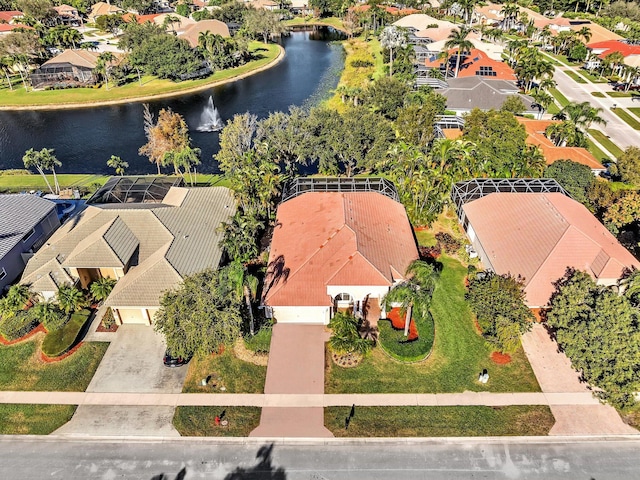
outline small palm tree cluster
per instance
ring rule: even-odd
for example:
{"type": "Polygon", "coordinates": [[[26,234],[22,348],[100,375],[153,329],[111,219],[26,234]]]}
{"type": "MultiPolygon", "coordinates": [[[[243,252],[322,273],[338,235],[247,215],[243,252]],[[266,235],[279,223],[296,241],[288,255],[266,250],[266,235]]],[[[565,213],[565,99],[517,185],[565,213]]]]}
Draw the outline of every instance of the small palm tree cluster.
{"type": "Polygon", "coordinates": [[[2,298],[0,298],[0,318],[5,318],[12,317],[21,310],[25,308],[27,304],[32,297],[32,294],[27,286],[18,284],[10,287],[6,295],[2,298]]]}
{"type": "Polygon", "coordinates": [[[59,194],[60,189],[56,173],[55,167],[59,167],[63,164],[54,156],[54,150],[45,148],[39,151],[37,151],[32,148],[25,152],[22,160],[26,169],[35,168],[42,176],[47,186],[52,194],[59,194]],[[45,170],[50,170],[53,175],[55,191],[51,185],[45,174],[45,170]]]}
{"type": "Polygon", "coordinates": [[[372,341],[361,336],[359,330],[359,320],[349,313],[343,312],[337,312],[331,320],[329,326],[332,331],[329,344],[333,351],[341,355],[354,354],[365,354],[370,351],[373,345],[372,341]]]}
{"type": "Polygon", "coordinates": [[[546,136],[553,141],[556,146],[572,146],[585,147],[586,143],[585,132],[594,124],[606,125],[607,122],[601,117],[602,108],[593,107],[589,102],[571,102],[562,109],[554,118],[563,121],[561,123],[550,125],[545,132],[546,136]]]}

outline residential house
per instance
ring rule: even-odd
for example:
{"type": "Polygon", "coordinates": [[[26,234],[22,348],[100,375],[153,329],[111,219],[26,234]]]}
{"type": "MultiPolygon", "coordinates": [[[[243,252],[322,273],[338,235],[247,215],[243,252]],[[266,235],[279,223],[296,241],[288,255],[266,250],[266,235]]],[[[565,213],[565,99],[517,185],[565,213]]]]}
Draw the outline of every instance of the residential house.
{"type": "Polygon", "coordinates": [[[204,20],[188,25],[184,31],[180,34],[180,38],[187,40],[192,48],[195,48],[199,43],[199,38],[201,33],[209,32],[211,34],[219,35],[226,38],[230,38],[230,32],[227,24],[221,21],[213,19],[214,20],[204,20]]]}
{"type": "Polygon", "coordinates": [[[37,196],[28,194],[1,194],[0,202],[0,293],[21,275],[25,267],[25,257],[35,252],[60,225],[55,203],[37,196]]]}
{"type": "Polygon", "coordinates": [[[0,23],[0,36],[8,34],[16,30],[26,29],[31,31],[32,27],[26,25],[14,23],[10,24],[6,23],[0,23]]]}
{"type": "Polygon", "coordinates": [[[615,33],[596,23],[586,20],[576,19],[571,21],[570,29],[574,31],[578,31],[585,27],[589,29],[592,36],[589,41],[591,43],[596,43],[613,40],[623,40],[623,37],[615,33]]]}
{"type": "Polygon", "coordinates": [[[173,13],[164,13],[153,17],[152,22],[158,25],[165,26],[167,30],[178,35],[184,33],[188,27],[196,23],[196,21],[192,19],[173,13]]]}
{"type": "Polygon", "coordinates": [[[381,301],[390,288],[405,279],[405,273],[410,263],[419,257],[412,229],[394,186],[385,179],[321,178],[303,178],[295,181],[283,194],[283,201],[278,208],[268,264],[263,302],[269,316],[282,323],[328,324],[336,310],[349,310],[375,323],[381,316],[381,301]]]}
{"type": "Polygon", "coordinates": [[[545,134],[548,127],[552,125],[561,122],[552,120],[535,120],[517,116],[517,120],[525,127],[527,134],[527,143],[539,147],[545,158],[547,165],[550,165],[558,160],[570,160],[588,166],[596,176],[606,171],[606,167],[601,164],[587,149],[578,147],[556,146],[545,134]]]}
{"type": "Polygon", "coordinates": [[[57,21],[62,24],[66,25],[79,26],[83,23],[82,19],[78,11],[75,7],[70,6],[66,4],[61,4],[52,8],[58,13],[57,21]]]}
{"type": "Polygon", "coordinates": [[[87,50],[73,49],[68,49],[44,63],[37,69],[32,72],[30,76],[31,85],[35,88],[41,88],[49,85],[80,86],[92,85],[97,83],[97,77],[94,72],[98,62],[99,53],[87,50]]]}
{"type": "Polygon", "coordinates": [[[313,13],[313,7],[310,6],[309,0],[292,0],[290,8],[291,12],[295,15],[308,15],[313,13]]]}
{"type": "MultiPolygon", "coordinates": [[[[487,54],[481,50],[474,48],[467,52],[463,52],[460,56],[459,65],[459,69],[457,78],[472,77],[476,76],[499,80],[516,81],[516,76],[514,71],[507,63],[489,58],[487,54]]],[[[437,69],[446,77],[455,75],[458,61],[457,49],[452,49],[448,51],[448,62],[440,56],[431,56],[425,62],[426,69],[437,69]]]]}
{"type": "Polygon", "coordinates": [[[476,179],[454,184],[452,196],[457,208],[458,218],[485,268],[500,274],[508,274],[523,277],[526,304],[531,308],[546,308],[555,289],[554,283],[561,279],[569,267],[587,272],[600,285],[615,285],[627,269],[640,267],[640,262],[581,204],[570,198],[553,179],[476,179]]]}
{"type": "Polygon", "coordinates": [[[608,55],[615,52],[620,52],[624,58],[624,63],[629,66],[636,67],[640,67],[640,45],[633,44],[620,40],[609,40],[601,42],[593,42],[588,44],[587,46],[593,56],[586,65],[587,68],[597,68],[602,60],[608,55]]]}
{"type": "Polygon", "coordinates": [[[451,22],[437,19],[428,15],[419,13],[415,13],[403,17],[393,23],[393,25],[409,29],[412,29],[417,32],[431,28],[457,28],[457,26],[451,22]]]}
{"type": "Polygon", "coordinates": [[[92,5],[91,9],[87,16],[90,23],[95,23],[98,17],[105,15],[123,14],[126,12],[116,5],[112,5],[108,3],[100,1],[92,5]]]}
{"type": "Polygon", "coordinates": [[[223,187],[184,188],[180,181],[164,177],[114,177],[88,201],[88,207],[63,225],[28,263],[20,283],[28,284],[45,299],[53,298],[60,284],[75,284],[85,289],[94,281],[102,277],[116,278],[117,283],[105,304],[111,308],[118,323],[137,323],[149,325],[160,306],[162,293],[179,285],[183,277],[211,268],[217,268],[221,262],[222,252],[219,246],[222,236],[219,225],[235,213],[236,207],[232,192],[223,187]]]}
{"type": "Polygon", "coordinates": [[[18,24],[24,15],[23,12],[14,10],[12,11],[0,11],[0,24],[18,24]]]}
{"type": "Polygon", "coordinates": [[[485,76],[476,75],[460,78],[451,78],[446,80],[447,87],[436,90],[447,98],[447,110],[453,111],[457,114],[468,112],[475,108],[483,110],[500,109],[509,96],[518,96],[525,106],[524,114],[535,114],[539,111],[534,107],[535,101],[530,95],[521,94],[515,83],[504,80],[493,80],[485,76]]]}

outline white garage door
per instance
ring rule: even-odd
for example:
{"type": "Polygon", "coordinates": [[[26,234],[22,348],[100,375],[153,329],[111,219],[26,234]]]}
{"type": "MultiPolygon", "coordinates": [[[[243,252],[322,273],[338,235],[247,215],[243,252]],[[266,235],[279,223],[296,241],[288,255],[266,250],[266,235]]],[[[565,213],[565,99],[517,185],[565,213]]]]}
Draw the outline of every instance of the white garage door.
{"type": "Polygon", "coordinates": [[[143,309],[118,309],[122,323],[125,324],[142,324],[149,325],[149,324],[143,309]]]}

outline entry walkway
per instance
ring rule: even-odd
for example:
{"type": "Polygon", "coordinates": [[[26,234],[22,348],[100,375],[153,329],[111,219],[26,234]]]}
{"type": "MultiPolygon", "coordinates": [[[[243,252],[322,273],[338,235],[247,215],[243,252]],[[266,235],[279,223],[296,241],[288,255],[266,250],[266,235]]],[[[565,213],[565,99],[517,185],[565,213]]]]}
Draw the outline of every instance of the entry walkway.
{"type": "MultiPolygon", "coordinates": [[[[329,339],[323,325],[277,324],[273,328],[265,386],[265,396],[279,395],[282,400],[293,394],[301,395],[322,396],[324,389],[325,342],[329,339]]],[[[333,437],[331,433],[324,425],[324,411],[321,405],[306,402],[303,400],[286,406],[281,403],[277,406],[263,405],[259,427],[251,432],[250,437],[333,437]]]]}
{"type": "MultiPolygon", "coordinates": [[[[571,398],[582,398],[586,395],[592,396],[588,385],[580,381],[579,374],[572,368],[571,363],[564,353],[560,352],[556,342],[551,339],[544,326],[536,323],[531,331],[524,335],[522,339],[523,347],[542,390],[546,396],[555,396],[571,398]]],[[[550,435],[630,434],[638,434],[638,431],[623,422],[615,409],[611,406],[600,404],[594,397],[592,403],[580,403],[564,404],[548,403],[556,420],[555,424],[550,431],[550,435]]]]}

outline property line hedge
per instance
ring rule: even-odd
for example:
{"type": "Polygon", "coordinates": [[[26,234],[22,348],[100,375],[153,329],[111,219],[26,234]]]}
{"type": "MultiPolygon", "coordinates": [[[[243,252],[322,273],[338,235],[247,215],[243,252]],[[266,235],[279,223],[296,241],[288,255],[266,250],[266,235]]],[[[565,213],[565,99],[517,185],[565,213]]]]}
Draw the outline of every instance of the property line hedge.
{"type": "Polygon", "coordinates": [[[21,311],[14,315],[0,320],[0,333],[6,340],[11,341],[16,340],[26,335],[39,325],[40,322],[33,309],[30,309],[26,311],[21,311]]]}
{"type": "Polygon", "coordinates": [[[418,332],[418,339],[411,341],[406,341],[403,329],[395,329],[390,320],[384,319],[379,320],[378,324],[379,334],[379,343],[383,350],[393,358],[401,362],[410,363],[424,360],[429,354],[433,346],[435,335],[435,326],[432,318],[429,314],[426,319],[418,319],[414,317],[413,321],[415,322],[418,332]]]}
{"type": "Polygon", "coordinates": [[[42,352],[49,357],[57,357],[62,355],[71,349],[76,343],[84,325],[85,325],[91,314],[89,310],[84,309],[71,315],[69,321],[61,328],[48,333],[45,338],[42,345],[42,352]]]}

